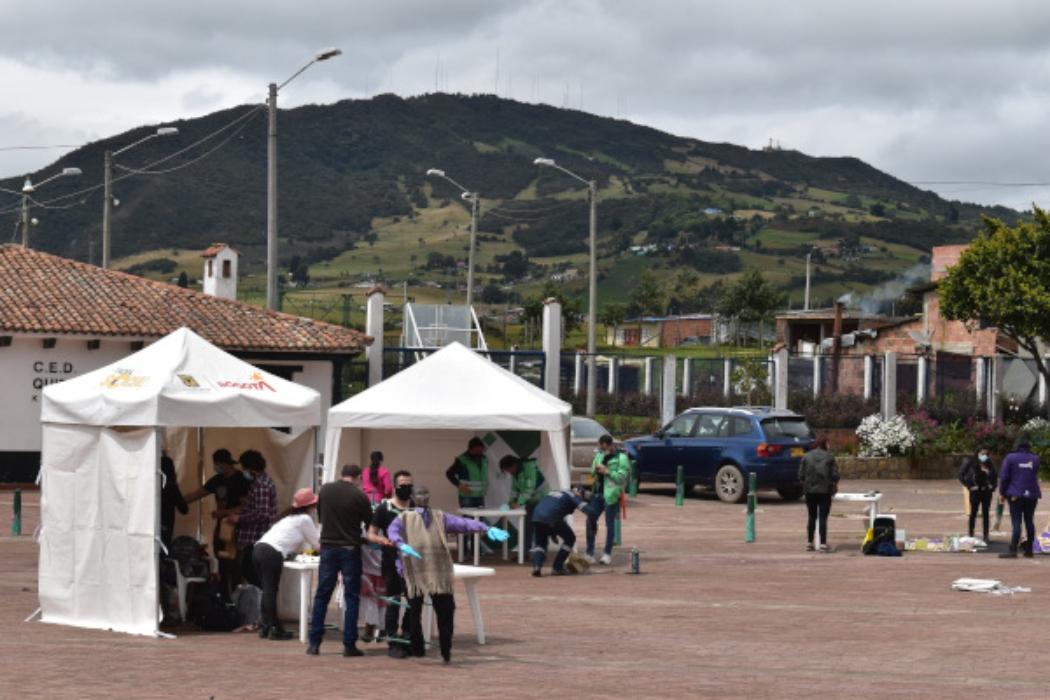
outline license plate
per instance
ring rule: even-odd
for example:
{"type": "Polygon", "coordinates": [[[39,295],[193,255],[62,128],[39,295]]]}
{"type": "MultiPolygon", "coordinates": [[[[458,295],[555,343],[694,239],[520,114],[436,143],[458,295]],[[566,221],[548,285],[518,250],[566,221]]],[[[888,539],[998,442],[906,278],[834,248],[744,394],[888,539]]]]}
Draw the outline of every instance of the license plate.
{"type": "Polygon", "coordinates": [[[805,452],[804,448],[798,447],[793,447],[790,453],[792,457],[803,457],[805,452]]]}

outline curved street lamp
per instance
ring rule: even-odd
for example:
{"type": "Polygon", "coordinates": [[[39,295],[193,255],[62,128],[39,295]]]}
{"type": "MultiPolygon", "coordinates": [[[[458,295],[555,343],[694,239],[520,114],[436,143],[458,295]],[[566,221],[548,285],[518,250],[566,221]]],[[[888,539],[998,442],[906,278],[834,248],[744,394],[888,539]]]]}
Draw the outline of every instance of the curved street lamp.
{"type": "Polygon", "coordinates": [[[460,190],[462,199],[471,203],[471,224],[468,254],[467,288],[466,293],[466,304],[468,308],[472,308],[476,239],[478,222],[479,196],[477,192],[471,192],[450,177],[446,175],[445,171],[438,169],[428,169],[425,175],[444,179],[460,190]]]}
{"type": "Polygon", "coordinates": [[[596,324],[597,302],[596,241],[596,217],[597,183],[593,180],[587,180],[573,172],[556,163],[555,159],[539,157],[534,160],[534,165],[554,168],[588,186],[589,195],[589,296],[587,346],[588,357],[586,409],[586,416],[594,417],[596,410],[596,389],[597,385],[596,368],[596,324]]]}
{"type": "Polygon", "coordinates": [[[59,172],[34,185],[27,174],[22,190],[22,208],[21,212],[22,246],[28,248],[30,241],[30,226],[34,224],[35,220],[30,221],[29,212],[29,204],[32,194],[40,187],[58,178],[72,176],[78,176],[82,174],[81,169],[74,167],[66,167],[59,172]]]}

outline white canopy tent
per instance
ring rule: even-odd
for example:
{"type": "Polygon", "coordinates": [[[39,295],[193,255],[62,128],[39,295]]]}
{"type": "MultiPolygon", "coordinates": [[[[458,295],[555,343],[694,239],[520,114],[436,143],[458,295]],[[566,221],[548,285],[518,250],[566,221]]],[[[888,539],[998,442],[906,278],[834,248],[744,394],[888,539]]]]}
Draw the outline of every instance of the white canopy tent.
{"type": "Polygon", "coordinates": [[[445,481],[444,472],[475,434],[489,443],[490,490],[487,505],[494,506],[504,502],[509,485],[498,473],[499,452],[512,453],[511,444],[526,445],[530,442],[513,438],[525,431],[538,435],[537,448],[530,456],[536,456],[546,479],[553,488],[569,488],[570,478],[568,450],[571,406],[458,343],[453,343],[406,369],[329,410],[325,448],[325,481],[335,478],[337,467],[349,463],[365,465],[372,450],[383,451],[388,468],[411,470],[416,483],[430,486],[433,506],[454,511],[457,503],[455,489],[445,481]]]}
{"type": "MultiPolygon", "coordinates": [[[[184,327],[129,357],[79,377],[44,388],[42,405],[43,441],[41,460],[41,517],[39,587],[42,621],[139,634],[156,634],[158,627],[158,580],[161,432],[166,428],[265,428],[271,426],[311,427],[320,425],[321,401],[318,392],[261,371],[214,346],[184,327]]],[[[291,489],[312,484],[311,459],[296,463],[270,462],[268,471],[275,480],[282,501],[289,500],[291,489]]]]}

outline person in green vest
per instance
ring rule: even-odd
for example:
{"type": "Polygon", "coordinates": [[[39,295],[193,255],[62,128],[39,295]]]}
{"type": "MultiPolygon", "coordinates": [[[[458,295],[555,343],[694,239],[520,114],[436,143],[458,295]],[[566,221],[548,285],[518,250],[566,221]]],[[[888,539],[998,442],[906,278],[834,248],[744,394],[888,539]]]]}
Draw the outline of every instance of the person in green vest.
{"type": "Polygon", "coordinates": [[[594,495],[584,512],[587,514],[586,533],[586,554],[584,558],[590,563],[594,562],[595,543],[598,527],[598,522],[603,513],[607,530],[604,550],[599,562],[604,565],[610,564],[615,534],[615,524],[620,508],[620,498],[627,484],[631,470],[629,458],[624,452],[616,448],[612,436],[605,434],[599,440],[599,451],[596,455],[591,468],[594,495]]]}
{"type": "Polygon", "coordinates": [[[446,471],[446,477],[458,489],[459,507],[464,508],[481,508],[485,506],[488,484],[488,462],[485,452],[485,444],[479,437],[472,437],[468,443],[467,451],[458,456],[446,471]]]}
{"type": "Polygon", "coordinates": [[[549,491],[549,487],[539,467],[538,461],[533,458],[523,460],[514,455],[506,455],[500,460],[499,467],[501,471],[512,478],[511,491],[508,504],[511,509],[524,508],[526,512],[524,540],[528,546],[532,546],[533,529],[532,522],[533,512],[537,504],[549,491]]]}

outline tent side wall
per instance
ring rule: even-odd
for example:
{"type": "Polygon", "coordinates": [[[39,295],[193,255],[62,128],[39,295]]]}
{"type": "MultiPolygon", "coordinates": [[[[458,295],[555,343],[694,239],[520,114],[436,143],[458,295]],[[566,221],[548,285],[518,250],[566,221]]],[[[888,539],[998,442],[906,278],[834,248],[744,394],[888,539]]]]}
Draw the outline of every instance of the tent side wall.
{"type": "Polygon", "coordinates": [[[145,635],[155,634],[158,628],[157,537],[159,533],[159,469],[160,447],[156,429],[115,430],[90,426],[44,424],[41,464],[41,516],[39,586],[42,621],[145,635]]]}

